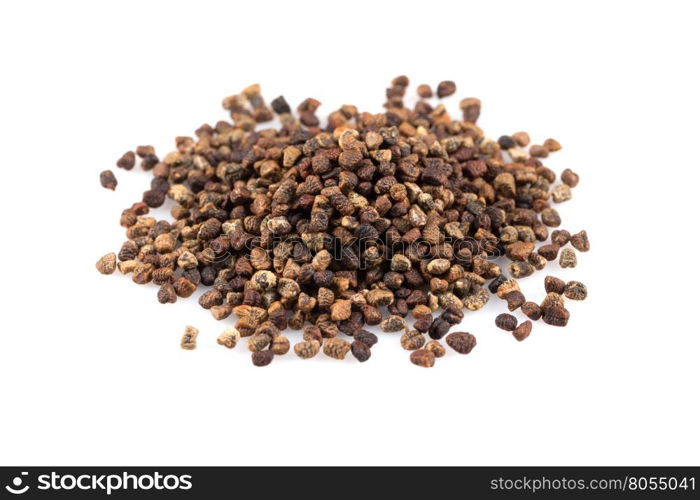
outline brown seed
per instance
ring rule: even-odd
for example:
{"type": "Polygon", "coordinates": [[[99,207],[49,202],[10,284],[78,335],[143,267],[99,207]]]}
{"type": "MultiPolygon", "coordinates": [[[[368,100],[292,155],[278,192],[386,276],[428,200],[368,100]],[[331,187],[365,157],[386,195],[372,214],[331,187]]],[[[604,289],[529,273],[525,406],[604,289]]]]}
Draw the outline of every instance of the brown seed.
{"type": "Polygon", "coordinates": [[[351,347],[350,343],[340,338],[330,338],[325,341],[323,345],[323,351],[325,355],[338,360],[343,360],[351,347]]]}
{"type": "Polygon", "coordinates": [[[539,158],[546,158],[549,154],[549,150],[545,147],[541,145],[534,145],[530,146],[529,152],[532,157],[539,158]]]}
{"type": "Polygon", "coordinates": [[[554,139],[550,138],[549,138],[544,141],[543,146],[550,152],[555,152],[561,150],[561,146],[559,142],[554,139]]]}
{"type": "Polygon", "coordinates": [[[476,345],[476,338],[472,334],[465,332],[454,332],[446,336],[446,341],[449,346],[457,352],[461,354],[469,354],[476,345]]]}
{"type": "Polygon", "coordinates": [[[467,98],[460,101],[460,108],[462,109],[464,121],[472,123],[476,123],[480,115],[481,107],[481,101],[476,98],[467,98]]]}
{"type": "Polygon", "coordinates": [[[426,84],[422,84],[417,87],[417,92],[418,96],[424,99],[430,98],[434,95],[430,86],[426,84]]]}
{"type": "Polygon", "coordinates": [[[186,326],[185,331],[181,339],[181,348],[187,350],[194,350],[197,346],[197,337],[200,331],[196,328],[191,326],[186,326]]]}
{"type": "Polygon", "coordinates": [[[548,293],[555,293],[560,295],[564,293],[566,285],[566,283],[562,280],[553,276],[546,276],[544,280],[545,291],[548,293]]]}
{"type": "Polygon", "coordinates": [[[440,358],[445,355],[446,351],[444,347],[439,341],[435,340],[431,340],[425,345],[424,349],[432,353],[436,358],[440,358]]]}
{"type": "Polygon", "coordinates": [[[549,325],[562,327],[567,325],[570,315],[568,310],[563,307],[553,306],[544,310],[543,321],[549,325]]]}
{"type": "Polygon", "coordinates": [[[115,190],[118,182],[114,174],[111,170],[105,170],[100,173],[100,182],[101,186],[107,189],[115,190]]]}
{"type": "Polygon", "coordinates": [[[240,340],[240,332],[236,329],[232,327],[228,327],[221,333],[217,339],[217,343],[229,349],[233,349],[237,344],[240,340]]]}
{"type": "Polygon", "coordinates": [[[513,336],[519,341],[523,341],[530,335],[532,328],[532,321],[528,320],[518,325],[513,332],[513,336]]]}
{"type": "Polygon", "coordinates": [[[336,321],[342,321],[350,318],[351,314],[351,310],[352,304],[350,300],[338,300],[332,304],[330,308],[331,320],[336,321]]]}
{"type": "Polygon", "coordinates": [[[410,330],[412,331],[407,331],[401,336],[400,343],[403,348],[407,350],[413,350],[420,349],[425,343],[425,339],[424,335],[420,332],[416,330],[410,330]]]}
{"type": "Polygon", "coordinates": [[[575,253],[573,249],[568,248],[564,248],[561,253],[559,263],[562,268],[572,268],[576,267],[577,263],[577,258],[575,253]]]}
{"type": "Polygon", "coordinates": [[[391,315],[380,323],[380,328],[385,332],[395,332],[403,330],[406,330],[407,327],[405,321],[401,316],[395,315],[391,315]]]}
{"type": "Polygon", "coordinates": [[[111,274],[115,271],[116,267],[116,258],[117,258],[115,253],[108,253],[102,257],[97,261],[96,266],[97,270],[102,274],[111,274]]]}
{"type": "Polygon", "coordinates": [[[533,302],[526,302],[521,305],[521,310],[530,320],[536,321],[540,319],[542,315],[541,309],[539,305],[533,302]]]}
{"type": "Polygon", "coordinates": [[[536,269],[528,262],[522,262],[516,261],[509,264],[509,273],[515,278],[523,278],[532,275],[536,269]]]}
{"type": "Polygon", "coordinates": [[[127,151],[117,160],[116,165],[117,167],[122,168],[126,170],[130,170],[134,167],[135,163],[135,155],[133,151],[127,151]]]}
{"type": "Polygon", "coordinates": [[[558,227],[561,223],[561,218],[556,209],[550,208],[546,208],[540,213],[542,221],[546,226],[553,227],[558,227]]]}
{"type": "Polygon", "coordinates": [[[519,285],[517,281],[512,279],[507,279],[500,284],[497,289],[496,293],[499,298],[504,299],[506,298],[507,294],[513,291],[520,291],[519,285]]]}
{"type": "Polygon", "coordinates": [[[546,260],[551,261],[556,260],[559,253],[559,248],[560,248],[558,244],[547,244],[549,245],[544,245],[537,249],[537,253],[546,259],[546,260]]]}
{"type": "Polygon", "coordinates": [[[272,338],[268,335],[262,333],[258,334],[256,333],[249,338],[248,343],[248,348],[251,352],[260,351],[267,348],[271,344],[272,338]]]}
{"type": "Polygon", "coordinates": [[[435,362],[435,357],[434,353],[425,349],[419,349],[411,352],[410,357],[410,361],[415,365],[423,367],[430,367],[434,366],[435,362]]]}
{"type": "Polygon", "coordinates": [[[566,285],[565,289],[564,294],[567,298],[574,300],[585,300],[587,297],[587,287],[582,283],[578,281],[569,281],[566,285]]]}
{"type": "Polygon", "coordinates": [[[495,323],[498,328],[508,331],[513,331],[517,326],[517,319],[515,316],[505,313],[503,313],[498,315],[495,319],[495,323]]]}
{"type": "Polygon", "coordinates": [[[441,98],[450,96],[456,92],[456,84],[452,81],[443,81],[438,84],[437,89],[437,97],[441,98]]]}
{"type": "Polygon", "coordinates": [[[358,341],[362,342],[370,348],[377,343],[378,339],[376,335],[372,333],[365,330],[361,330],[354,334],[354,338],[358,341]]]}
{"type": "Polygon", "coordinates": [[[269,350],[264,351],[256,351],[251,353],[252,362],[254,366],[260,367],[269,365],[272,361],[274,357],[274,353],[269,350]]]}
{"type": "Polygon", "coordinates": [[[508,309],[511,311],[518,309],[526,300],[524,295],[519,291],[513,291],[508,293],[505,298],[507,302],[508,309]]]}
{"type": "Polygon", "coordinates": [[[321,345],[319,341],[315,340],[310,340],[297,343],[294,347],[294,351],[297,356],[302,359],[309,359],[317,355],[320,350],[321,345]]]}
{"type": "Polygon", "coordinates": [[[562,172],[561,177],[562,182],[572,188],[577,186],[579,182],[579,176],[570,169],[567,168],[562,172]]]}
{"type": "Polygon", "coordinates": [[[564,307],[564,298],[559,294],[553,292],[549,292],[543,300],[543,301],[539,306],[544,314],[548,308],[555,307],[564,307]]]}
{"type": "Polygon", "coordinates": [[[364,362],[368,360],[371,356],[371,351],[369,346],[363,342],[356,340],[351,343],[351,351],[354,357],[360,362],[364,362]]]}
{"type": "Polygon", "coordinates": [[[570,240],[571,235],[570,235],[569,231],[565,230],[554,230],[551,235],[551,239],[552,243],[557,245],[561,247],[565,246],[570,240]]]}
{"type": "Polygon", "coordinates": [[[553,201],[557,203],[563,202],[572,199],[571,189],[568,185],[564,184],[560,184],[555,187],[551,192],[553,201]]]}
{"type": "Polygon", "coordinates": [[[275,355],[285,355],[290,349],[290,344],[289,339],[281,335],[277,335],[273,340],[270,349],[275,355]]]}
{"type": "Polygon", "coordinates": [[[507,246],[506,251],[506,255],[512,260],[525,261],[533,250],[535,246],[533,242],[529,242],[517,241],[507,246]]]}
{"type": "Polygon", "coordinates": [[[167,283],[162,285],[157,294],[157,298],[159,303],[164,304],[171,303],[175,303],[177,300],[177,295],[172,284],[167,283]]]}
{"type": "Polygon", "coordinates": [[[513,140],[515,141],[518,146],[523,147],[527,147],[530,143],[530,137],[528,133],[526,132],[520,131],[522,132],[517,132],[512,135],[513,140]]]}
{"type": "Polygon", "coordinates": [[[587,234],[585,230],[583,230],[571,236],[571,244],[574,248],[580,252],[586,252],[590,250],[590,245],[587,234]]]}

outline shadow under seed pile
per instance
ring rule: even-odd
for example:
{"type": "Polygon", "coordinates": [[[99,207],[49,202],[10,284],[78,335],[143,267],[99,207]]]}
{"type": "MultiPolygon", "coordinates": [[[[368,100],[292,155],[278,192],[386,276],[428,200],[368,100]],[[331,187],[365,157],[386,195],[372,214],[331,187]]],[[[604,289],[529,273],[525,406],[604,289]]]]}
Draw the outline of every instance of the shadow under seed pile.
{"type": "MultiPolygon", "coordinates": [[[[363,327],[378,324],[383,332],[393,332],[414,365],[430,367],[447,352],[440,338],[456,353],[469,354],[477,344],[474,334],[448,331],[470,311],[480,310],[494,293],[512,312],[519,309],[530,319],[520,324],[511,313],[497,316],[495,325],[522,341],[531,334],[533,320],[564,327],[570,318],[563,299],[582,300],[588,295],[584,284],[546,277],[547,295],[541,305],[526,300],[516,279],[527,277],[558,257],[561,267],[575,267],[576,251],[584,252],[590,249],[586,232],[552,231],[551,242],[535,247],[550,238],[549,230],[562,224],[558,213],[549,203],[568,201],[579,176],[567,168],[557,184],[555,173],[541,161],[562,147],[553,138],[532,147],[527,133],[519,132],[492,140],[476,125],[482,104],[475,97],[461,100],[462,120],[453,119],[443,104],[432,105],[425,100],[435,94],[429,85],[418,86],[418,102],[412,110],[403,104],[409,78],[402,76],[391,81],[384,113],[364,113],[348,104],[331,113],[324,128],[316,114],[321,102],[309,97],[298,106],[296,117],[282,95],[267,105],[256,84],[222,101],[233,121],[201,126],[192,137],[176,137],[176,150],[160,159],[152,146],[141,146],[124,154],[115,165],[130,171],[139,157],[141,166],[155,176],[141,200],[122,212],[121,221],[128,239],[117,253],[104,255],[95,266],[104,275],[118,269],[139,284],[156,283],[158,301],[165,304],[191,296],[200,285],[208,289],[198,300],[217,320],[238,317],[216,340],[230,350],[245,336],[255,366],[265,366],[291,350],[303,360],[320,354],[342,360],[350,353],[360,362],[368,361],[378,337],[363,327]],[[173,201],[171,222],[147,216],[149,209],[162,206],[167,197],[173,201]],[[292,346],[282,332],[288,328],[303,331],[303,339],[292,346]],[[257,124],[272,120],[277,114],[280,128],[256,129],[257,124]],[[505,271],[494,260],[503,254],[511,261],[505,271]]],[[[196,349],[197,329],[188,326],[180,344],[186,349],[196,349]]],[[[434,92],[440,98],[455,94],[455,82],[443,81],[434,92]]],[[[110,170],[101,174],[101,185],[113,190],[118,183],[110,170]]]]}

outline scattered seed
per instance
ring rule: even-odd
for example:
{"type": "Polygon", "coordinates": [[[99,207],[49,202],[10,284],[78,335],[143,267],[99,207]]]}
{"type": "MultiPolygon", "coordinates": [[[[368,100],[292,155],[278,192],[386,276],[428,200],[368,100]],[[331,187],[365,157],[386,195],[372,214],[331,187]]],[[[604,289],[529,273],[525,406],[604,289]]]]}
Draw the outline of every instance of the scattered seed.
{"type": "Polygon", "coordinates": [[[449,346],[457,352],[461,354],[469,354],[476,345],[476,338],[472,334],[465,332],[456,332],[450,334],[446,337],[446,341],[449,346]]]}
{"type": "Polygon", "coordinates": [[[196,349],[197,345],[197,337],[199,333],[198,329],[191,326],[186,326],[185,331],[182,337],[180,345],[182,349],[188,350],[192,350],[196,349]]]}
{"type": "Polygon", "coordinates": [[[108,253],[102,257],[97,261],[96,266],[97,270],[102,274],[111,274],[115,271],[116,267],[116,261],[117,257],[115,253],[108,253]]]}
{"type": "Polygon", "coordinates": [[[517,319],[515,316],[505,313],[503,313],[498,315],[495,319],[495,323],[497,327],[506,331],[513,331],[517,326],[517,319]]]}
{"type": "Polygon", "coordinates": [[[410,361],[415,365],[423,367],[433,367],[435,363],[435,354],[427,349],[419,349],[411,352],[410,357],[410,361]]]}
{"type": "Polygon", "coordinates": [[[582,283],[578,281],[569,281],[566,285],[564,295],[568,298],[572,300],[585,300],[587,297],[587,287],[582,283]]]}
{"type": "Polygon", "coordinates": [[[530,335],[532,328],[532,322],[529,320],[527,320],[516,327],[513,332],[513,336],[519,341],[523,341],[530,335]]]}
{"type": "Polygon", "coordinates": [[[107,189],[115,190],[118,182],[114,174],[111,170],[105,170],[100,173],[100,182],[101,186],[107,189]]]}

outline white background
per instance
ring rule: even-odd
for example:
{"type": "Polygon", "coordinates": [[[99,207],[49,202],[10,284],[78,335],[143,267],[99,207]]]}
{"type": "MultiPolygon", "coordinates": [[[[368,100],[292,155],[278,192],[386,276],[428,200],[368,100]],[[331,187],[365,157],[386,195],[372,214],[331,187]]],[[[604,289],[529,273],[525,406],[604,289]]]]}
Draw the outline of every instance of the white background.
{"type": "MultiPolygon", "coordinates": [[[[357,2],[13,2],[0,7],[2,161],[0,166],[3,204],[0,372],[0,464],[224,465],[245,464],[416,464],[532,465],[695,464],[699,461],[697,266],[698,114],[698,13],[692,2],[626,3],[512,2],[404,2],[357,2]],[[429,371],[411,365],[395,334],[383,334],[367,364],[318,358],[303,362],[291,353],[264,369],[252,367],[245,344],[230,352],[215,343],[216,335],[234,319],[219,324],[191,298],[166,307],[156,303],[156,286],[137,286],[121,275],[100,276],[93,267],[98,257],[119,247],[124,238],[118,215],[147,189],[151,174],[115,169],[115,159],[138,144],[154,144],[161,156],[173,149],[173,138],[226,117],[220,99],[258,81],[268,101],[282,93],[293,106],[310,95],[323,101],[322,116],[346,102],[379,112],[389,79],[405,72],[414,84],[454,79],[459,91],[446,103],[456,117],[460,97],[477,96],[483,100],[481,126],[492,137],[527,129],[536,143],[555,136],[565,148],[545,162],[557,171],[570,167],[582,176],[572,200],[558,207],[568,230],[588,229],[592,247],[575,269],[546,271],[588,284],[590,299],[570,304],[571,326],[561,330],[536,322],[531,337],[521,344],[492,324],[495,315],[507,309],[495,297],[484,311],[468,314],[460,328],[478,336],[478,347],[467,357],[450,352],[429,371]],[[178,348],[185,324],[200,328],[199,349],[189,353],[178,348]],[[99,188],[98,172],[112,167],[120,181],[116,193],[99,188]]],[[[544,271],[522,282],[528,298],[540,301],[544,271]]]]}

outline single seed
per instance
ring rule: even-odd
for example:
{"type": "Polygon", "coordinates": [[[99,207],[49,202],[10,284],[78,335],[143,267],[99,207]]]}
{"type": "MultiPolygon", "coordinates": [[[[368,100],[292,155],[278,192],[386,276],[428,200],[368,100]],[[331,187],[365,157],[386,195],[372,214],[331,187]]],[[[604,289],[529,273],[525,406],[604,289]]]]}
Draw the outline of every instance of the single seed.
{"type": "Polygon", "coordinates": [[[108,253],[102,257],[97,261],[96,266],[97,270],[102,274],[111,274],[115,271],[116,267],[116,260],[117,258],[115,253],[108,253]]]}
{"type": "Polygon", "coordinates": [[[254,366],[260,367],[269,365],[272,361],[274,357],[274,353],[269,350],[264,351],[256,351],[251,353],[252,362],[254,366]]]}
{"type": "Polygon", "coordinates": [[[323,351],[326,356],[339,360],[343,360],[350,349],[351,348],[351,344],[343,339],[339,338],[330,338],[324,342],[323,347],[323,351]]]}
{"type": "Polygon", "coordinates": [[[446,341],[449,346],[457,352],[461,354],[469,354],[476,345],[476,338],[472,334],[465,332],[456,332],[450,334],[446,337],[446,341]]]}
{"type": "Polygon", "coordinates": [[[385,332],[395,332],[403,330],[406,330],[407,327],[405,321],[401,316],[395,315],[391,315],[380,323],[380,328],[385,332]]]}
{"type": "Polygon", "coordinates": [[[417,92],[418,96],[424,99],[430,98],[434,95],[430,86],[426,84],[422,84],[417,87],[417,92]]]}
{"type": "Polygon", "coordinates": [[[229,349],[233,349],[237,344],[240,340],[241,335],[239,331],[232,327],[228,327],[221,333],[217,339],[217,343],[229,349]]]}
{"type": "Polygon", "coordinates": [[[317,355],[320,350],[321,345],[319,341],[315,340],[309,340],[297,343],[294,347],[294,351],[297,356],[302,359],[309,359],[317,355]]]}
{"type": "Polygon", "coordinates": [[[569,281],[566,285],[564,295],[568,298],[572,300],[585,300],[587,297],[587,287],[582,283],[578,281],[569,281]]]}
{"type": "Polygon", "coordinates": [[[107,189],[114,190],[118,183],[116,178],[114,174],[111,170],[105,170],[100,173],[100,182],[101,186],[107,189]]]}
{"type": "Polygon", "coordinates": [[[400,343],[403,348],[407,350],[413,350],[420,349],[425,343],[425,339],[424,335],[420,332],[416,330],[410,330],[412,331],[407,331],[401,336],[400,343]]]}
{"type": "Polygon", "coordinates": [[[446,352],[445,348],[439,341],[435,340],[431,340],[425,345],[424,349],[432,353],[435,358],[440,358],[444,356],[446,352]]]}
{"type": "Polygon", "coordinates": [[[521,310],[530,320],[536,321],[540,319],[542,315],[541,309],[539,305],[533,302],[526,302],[521,305],[521,310]]]}
{"type": "Polygon", "coordinates": [[[369,346],[363,342],[356,340],[351,343],[351,351],[354,357],[360,362],[364,362],[368,360],[371,356],[371,350],[369,346]]]}
{"type": "Polygon", "coordinates": [[[435,357],[434,353],[425,349],[419,349],[411,352],[410,357],[410,361],[415,365],[422,367],[433,367],[435,363],[435,357]]]}
{"type": "Polygon", "coordinates": [[[555,293],[560,295],[564,293],[565,289],[566,283],[562,280],[553,276],[546,276],[544,280],[545,291],[548,293],[555,293]]]}
{"type": "Polygon", "coordinates": [[[289,339],[281,335],[277,335],[273,340],[270,349],[275,355],[285,355],[290,349],[290,343],[289,339]]]}
{"type": "Polygon", "coordinates": [[[200,331],[196,328],[191,326],[186,326],[185,331],[181,339],[181,348],[187,350],[194,350],[197,346],[197,337],[200,331]]]}
{"type": "Polygon", "coordinates": [[[572,268],[576,267],[577,263],[577,259],[576,254],[572,249],[568,248],[564,248],[561,253],[559,263],[562,268],[572,268]]]}
{"type": "Polygon", "coordinates": [[[495,319],[495,323],[498,328],[508,331],[513,331],[517,326],[517,318],[511,314],[503,313],[498,315],[495,319]]]}
{"type": "Polygon", "coordinates": [[[508,293],[505,298],[507,302],[508,309],[511,311],[518,309],[526,300],[524,295],[519,291],[513,291],[508,293]]]}
{"type": "Polygon", "coordinates": [[[529,320],[527,320],[516,327],[513,332],[513,336],[519,341],[523,341],[530,335],[532,328],[532,322],[529,320]]]}
{"type": "Polygon", "coordinates": [[[586,252],[590,250],[590,245],[587,234],[585,230],[583,230],[571,236],[571,244],[574,248],[580,252],[586,252]]]}
{"type": "Polygon", "coordinates": [[[443,81],[438,84],[437,89],[437,97],[441,98],[450,96],[456,92],[456,84],[452,81],[443,81]]]}

